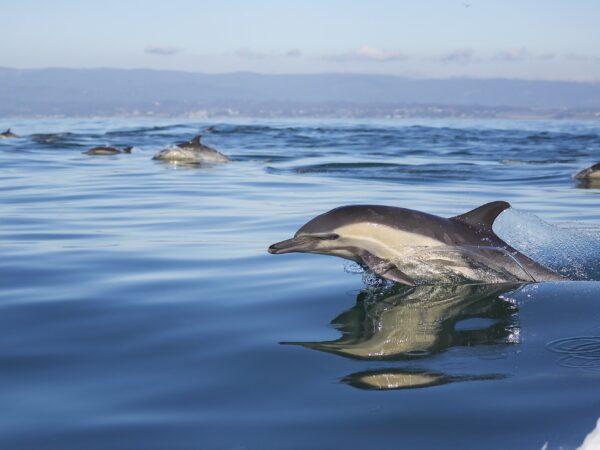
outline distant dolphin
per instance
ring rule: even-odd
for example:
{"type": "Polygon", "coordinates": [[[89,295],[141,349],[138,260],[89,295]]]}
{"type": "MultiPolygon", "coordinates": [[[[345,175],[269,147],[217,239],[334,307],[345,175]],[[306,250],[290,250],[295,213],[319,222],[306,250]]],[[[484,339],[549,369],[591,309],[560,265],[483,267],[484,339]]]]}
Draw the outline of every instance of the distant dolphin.
{"type": "Polygon", "coordinates": [[[7,130],[1,133],[0,134],[0,139],[12,138],[16,138],[19,137],[19,136],[13,133],[12,133],[10,128],[7,129],[7,130]]]}
{"type": "Polygon", "coordinates": [[[125,153],[130,154],[133,148],[133,147],[129,146],[122,149],[117,148],[108,146],[98,146],[81,153],[89,155],[112,155],[116,154],[125,153]]]}
{"type": "Polygon", "coordinates": [[[534,261],[511,247],[493,232],[492,225],[497,216],[511,205],[507,202],[497,201],[484,205],[464,214],[450,218],[444,218],[408,209],[375,205],[358,205],[338,207],[311,220],[299,229],[293,238],[271,245],[268,250],[271,254],[278,254],[295,252],[324,254],[337,256],[357,262],[381,277],[408,285],[477,282],[489,283],[500,282],[566,280],[563,276],[534,261]]]}
{"type": "Polygon", "coordinates": [[[200,143],[201,135],[197,135],[189,141],[179,143],[174,146],[162,150],[153,157],[152,159],[173,162],[196,163],[208,163],[227,162],[231,160],[228,157],[214,149],[200,143]]]}
{"type": "Polygon", "coordinates": [[[582,170],[573,177],[580,180],[593,180],[600,179],[600,162],[582,170]]]}

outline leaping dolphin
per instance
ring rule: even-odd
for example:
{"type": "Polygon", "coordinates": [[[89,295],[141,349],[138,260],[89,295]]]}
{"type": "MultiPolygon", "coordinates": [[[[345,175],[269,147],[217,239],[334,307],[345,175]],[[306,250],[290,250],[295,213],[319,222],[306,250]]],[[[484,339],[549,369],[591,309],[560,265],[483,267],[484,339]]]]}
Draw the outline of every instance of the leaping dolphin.
{"type": "Polygon", "coordinates": [[[418,211],[403,208],[375,205],[356,205],[339,207],[316,217],[301,227],[292,238],[270,245],[268,253],[279,254],[295,252],[334,255],[357,262],[381,277],[407,285],[476,282],[490,283],[501,282],[566,280],[563,276],[529,258],[510,246],[496,235],[492,229],[493,222],[501,212],[510,207],[509,202],[497,201],[486,204],[464,214],[449,218],[444,218],[418,211]]]}
{"type": "Polygon", "coordinates": [[[208,163],[227,162],[231,160],[228,157],[214,149],[200,143],[201,135],[196,135],[193,139],[162,150],[153,157],[154,160],[161,160],[171,162],[195,163],[197,164],[208,163]]]}

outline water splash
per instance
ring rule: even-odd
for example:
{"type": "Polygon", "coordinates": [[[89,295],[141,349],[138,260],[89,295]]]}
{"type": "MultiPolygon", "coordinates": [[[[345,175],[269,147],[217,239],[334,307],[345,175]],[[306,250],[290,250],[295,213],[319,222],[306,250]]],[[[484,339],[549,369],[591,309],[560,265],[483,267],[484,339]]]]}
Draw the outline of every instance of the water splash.
{"type": "Polygon", "coordinates": [[[584,231],[557,227],[546,222],[533,214],[511,208],[500,215],[494,224],[494,230],[499,237],[524,254],[573,280],[600,280],[600,234],[584,231]]]}
{"type": "Polygon", "coordinates": [[[436,247],[408,246],[403,248],[402,257],[395,260],[381,262],[386,267],[379,270],[376,265],[369,269],[354,263],[345,265],[345,272],[353,274],[361,274],[366,286],[378,288],[394,283],[377,275],[386,271],[390,262],[407,275],[418,285],[463,284],[483,283],[488,284],[524,282],[536,282],[535,278],[528,271],[514,256],[502,248],[475,246],[440,246],[436,247]]]}
{"type": "Polygon", "coordinates": [[[495,247],[469,246],[441,246],[437,247],[407,247],[402,260],[398,262],[398,267],[415,280],[416,284],[449,284],[486,283],[535,282],[535,278],[506,250],[495,247]]]}
{"type": "Polygon", "coordinates": [[[393,286],[395,286],[395,283],[389,280],[383,278],[379,276],[373,272],[358,264],[353,262],[348,262],[344,267],[344,272],[355,275],[361,275],[362,281],[368,289],[372,289],[376,291],[384,290],[393,286]]]}

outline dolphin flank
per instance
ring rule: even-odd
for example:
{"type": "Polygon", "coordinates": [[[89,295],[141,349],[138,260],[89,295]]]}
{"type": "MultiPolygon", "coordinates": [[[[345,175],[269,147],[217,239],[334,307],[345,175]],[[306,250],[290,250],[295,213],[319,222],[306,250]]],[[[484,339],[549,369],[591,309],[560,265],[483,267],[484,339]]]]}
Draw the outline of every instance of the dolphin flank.
{"type": "Polygon", "coordinates": [[[356,205],[339,207],[316,217],[301,227],[292,238],[270,245],[268,253],[279,254],[295,252],[334,255],[353,261],[369,269],[381,277],[407,285],[427,284],[488,283],[525,281],[530,282],[557,280],[566,280],[563,276],[529,258],[510,246],[496,235],[492,229],[493,222],[501,212],[510,207],[509,202],[495,201],[481,206],[467,213],[450,218],[445,218],[409,209],[377,205],[356,205]]]}
{"type": "Polygon", "coordinates": [[[214,149],[205,145],[200,142],[201,135],[197,135],[189,141],[179,143],[174,146],[162,150],[153,157],[154,160],[159,160],[171,162],[196,163],[196,164],[226,162],[231,161],[228,157],[214,149]]]}

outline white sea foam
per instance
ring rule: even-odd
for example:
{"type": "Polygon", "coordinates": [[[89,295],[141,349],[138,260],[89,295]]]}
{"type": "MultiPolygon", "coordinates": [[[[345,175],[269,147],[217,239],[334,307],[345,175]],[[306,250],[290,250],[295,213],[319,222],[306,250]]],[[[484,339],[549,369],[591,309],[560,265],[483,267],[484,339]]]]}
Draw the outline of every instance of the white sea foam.
{"type": "Polygon", "coordinates": [[[587,435],[582,444],[577,450],[600,450],[600,419],[598,419],[596,426],[591,432],[587,435]]]}

